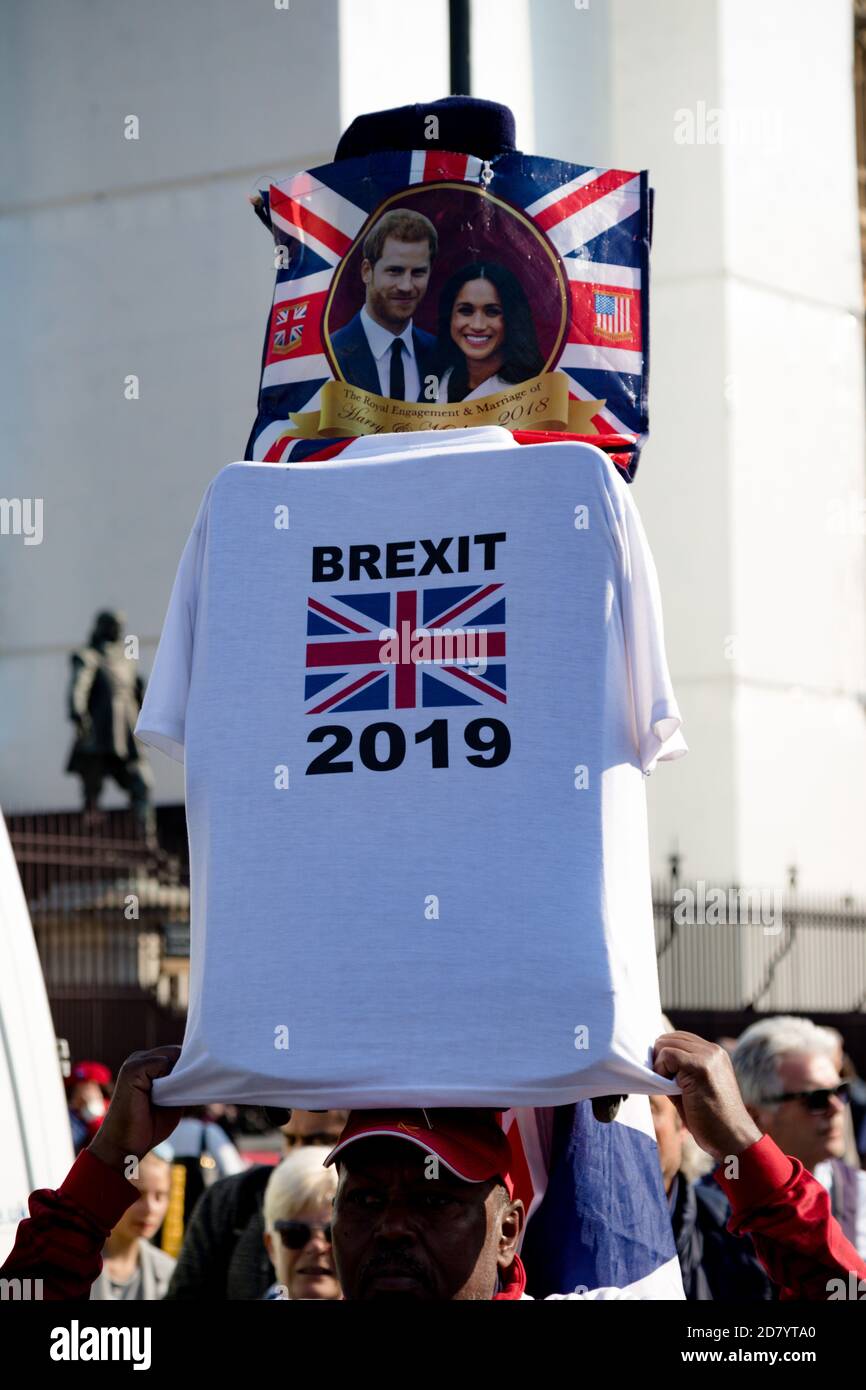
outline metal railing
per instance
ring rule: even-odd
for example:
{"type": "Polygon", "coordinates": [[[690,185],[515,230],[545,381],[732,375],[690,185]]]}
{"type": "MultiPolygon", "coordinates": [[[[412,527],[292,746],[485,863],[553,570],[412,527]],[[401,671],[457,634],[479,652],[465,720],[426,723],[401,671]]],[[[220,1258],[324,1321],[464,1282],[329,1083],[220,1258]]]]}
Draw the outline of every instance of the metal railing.
{"type": "Polygon", "coordinates": [[[73,812],[7,816],[7,826],[26,897],[57,1035],[68,1039],[73,1056],[97,1058],[116,1068],[132,1050],[180,1040],[184,1029],[188,971],[175,946],[189,928],[189,880],[185,842],[168,849],[146,843],[129,811],[111,811],[89,816],[73,812]]]}
{"type": "Polygon", "coordinates": [[[653,884],[653,903],[662,1006],[667,1009],[730,1011],[752,1010],[758,1013],[859,1013],[866,1010],[866,906],[845,898],[810,896],[791,891],[772,899],[725,886],[719,893],[699,883],[679,884],[675,880],[653,884]]]}

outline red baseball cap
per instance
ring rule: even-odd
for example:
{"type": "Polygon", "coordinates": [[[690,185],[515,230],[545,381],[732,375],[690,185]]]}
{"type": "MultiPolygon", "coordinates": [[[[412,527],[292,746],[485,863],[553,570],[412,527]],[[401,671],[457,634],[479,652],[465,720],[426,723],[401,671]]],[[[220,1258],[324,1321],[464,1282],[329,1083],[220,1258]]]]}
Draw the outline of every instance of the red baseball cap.
{"type": "Polygon", "coordinates": [[[77,1082],[93,1082],[101,1086],[109,1086],[112,1082],[112,1073],[108,1067],[98,1062],[90,1061],[82,1061],[73,1065],[66,1084],[70,1086],[77,1082]]]}
{"type": "Polygon", "coordinates": [[[371,1137],[391,1137],[409,1142],[427,1153],[434,1153],[453,1174],[467,1182],[481,1182],[499,1174],[512,1190],[507,1175],[513,1163],[509,1140],[496,1119],[494,1111],[471,1109],[352,1110],[337,1142],[324,1161],[325,1167],[334,1163],[349,1145],[371,1137]]]}

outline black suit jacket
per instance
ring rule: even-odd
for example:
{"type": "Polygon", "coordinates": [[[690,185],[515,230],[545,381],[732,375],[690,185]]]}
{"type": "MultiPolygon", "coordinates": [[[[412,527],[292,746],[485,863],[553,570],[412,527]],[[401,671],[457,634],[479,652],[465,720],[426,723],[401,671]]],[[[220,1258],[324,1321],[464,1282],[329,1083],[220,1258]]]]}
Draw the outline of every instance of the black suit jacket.
{"type": "MultiPolygon", "coordinates": [[[[331,335],[331,341],[340,371],[347,382],[372,393],[381,394],[379,379],[375,361],[358,311],[346,325],[331,335]]],[[[424,377],[429,372],[435,340],[434,336],[413,325],[412,332],[415,354],[422,390],[424,377]]]]}

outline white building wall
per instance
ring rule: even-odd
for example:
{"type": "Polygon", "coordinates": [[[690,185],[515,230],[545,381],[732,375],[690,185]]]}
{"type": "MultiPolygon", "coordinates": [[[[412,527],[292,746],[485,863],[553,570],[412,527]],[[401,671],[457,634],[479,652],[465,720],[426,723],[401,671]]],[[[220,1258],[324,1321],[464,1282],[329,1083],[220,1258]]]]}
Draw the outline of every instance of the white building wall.
{"type": "MultiPolygon", "coordinates": [[[[339,0],[340,42],[333,56],[339,60],[340,122],[342,129],[362,113],[438,99],[448,94],[450,62],[448,0],[339,0]]],[[[506,7],[514,0],[501,0],[506,7]]]]}
{"type": "Polygon", "coordinates": [[[864,413],[862,299],[852,75],[853,14],[846,0],[814,6],[806,0],[776,0],[760,6],[725,0],[720,25],[724,109],[759,115],[724,146],[727,313],[731,381],[729,461],[734,503],[733,549],[737,757],[737,866],[741,880],[784,884],[787,866],[797,865],[799,886],[862,894],[866,888],[866,628],[864,542],[864,413]]]}
{"type": "MultiPolygon", "coordinates": [[[[288,10],[227,0],[150,0],[145,6],[108,0],[10,0],[5,6],[0,112],[5,204],[0,219],[0,252],[8,308],[0,348],[0,412],[4,433],[0,496],[44,498],[43,544],[24,546],[22,537],[0,536],[0,801],[7,811],[68,808],[78,804],[78,780],[62,773],[72,736],[63,708],[70,649],[85,640],[97,609],[117,604],[140,639],[143,672],[150,669],[181,550],[207,482],[225,463],[241,457],[254,416],[261,349],[274,272],[272,243],[245,199],[263,172],[278,175],[330,159],[340,131],[337,0],[292,0],[288,10]],[[140,400],[123,398],[127,373],[140,377],[140,400]],[[127,115],[139,118],[139,140],[123,139],[127,115]]],[[[152,760],[161,802],[182,799],[182,770],[160,756],[152,760]]],[[[105,804],[124,803],[115,790],[105,804]]]]}
{"type": "Polygon", "coordinates": [[[784,887],[793,864],[802,890],[866,893],[866,788],[863,372],[862,309],[853,106],[851,6],[846,0],[816,6],[804,0],[616,0],[582,9],[567,0],[533,0],[537,148],[579,162],[649,169],[656,192],[651,301],[650,438],[634,488],[660,573],[670,662],[685,719],[691,755],[653,775],[649,787],[654,872],[663,873],[672,852],[679,852],[683,874],[717,882],[784,887]]]}

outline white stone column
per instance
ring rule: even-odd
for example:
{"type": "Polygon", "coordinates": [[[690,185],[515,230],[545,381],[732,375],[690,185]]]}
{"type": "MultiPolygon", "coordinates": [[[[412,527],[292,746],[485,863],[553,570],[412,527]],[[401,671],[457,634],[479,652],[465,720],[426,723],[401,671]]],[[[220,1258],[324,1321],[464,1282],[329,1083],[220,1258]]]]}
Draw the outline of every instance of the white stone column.
{"type": "Polygon", "coordinates": [[[652,264],[651,435],[634,488],[660,571],[672,671],[687,723],[690,757],[658,771],[649,783],[654,873],[663,873],[672,850],[681,855],[683,873],[717,883],[784,888],[792,864],[805,891],[866,894],[866,596],[864,553],[864,429],[862,304],[853,109],[851,8],[847,0],[761,0],[612,0],[582,8],[563,0],[534,0],[532,9],[537,149],[576,162],[648,168],[657,194],[652,264]]]}

